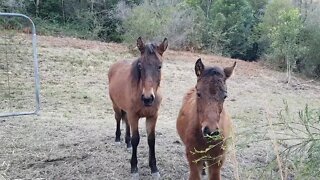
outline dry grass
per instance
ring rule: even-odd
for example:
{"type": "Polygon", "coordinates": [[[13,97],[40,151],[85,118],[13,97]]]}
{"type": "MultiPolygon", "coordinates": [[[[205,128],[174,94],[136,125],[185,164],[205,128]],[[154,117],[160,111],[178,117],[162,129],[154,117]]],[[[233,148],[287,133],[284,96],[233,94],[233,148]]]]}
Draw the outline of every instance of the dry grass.
{"type": "MultiPolygon", "coordinates": [[[[108,94],[106,77],[109,65],[120,59],[135,57],[126,48],[118,44],[112,44],[68,38],[39,37],[39,52],[41,83],[41,94],[42,108],[39,116],[31,116],[0,119],[0,174],[7,179],[21,178],[26,179],[44,178],[49,179],[127,179],[129,175],[129,164],[130,153],[126,151],[124,143],[119,147],[114,145],[115,131],[115,122],[108,94]]],[[[258,63],[238,62],[235,76],[228,81],[229,96],[226,106],[234,122],[235,130],[235,147],[228,156],[229,158],[223,169],[223,179],[280,179],[276,169],[266,170],[267,164],[273,159],[275,154],[270,141],[261,141],[268,133],[268,128],[261,125],[269,123],[263,114],[268,104],[269,118],[276,123],[278,110],[283,107],[283,99],[287,100],[293,112],[301,108],[307,103],[311,106],[319,107],[320,103],[319,84],[294,77],[289,85],[284,83],[286,74],[265,68],[258,63]]],[[[169,51],[164,54],[165,58],[163,70],[162,90],[164,97],[156,130],[156,154],[159,168],[163,179],[186,179],[188,175],[188,168],[184,153],[184,148],[177,135],[175,127],[176,118],[185,92],[195,84],[196,77],[193,71],[195,61],[199,56],[203,59],[205,64],[226,66],[232,65],[234,60],[215,56],[184,52],[169,51]]],[[[148,163],[148,152],[144,120],[140,120],[141,141],[138,150],[138,157],[141,179],[151,179],[148,163]]],[[[27,96],[23,104],[28,108],[33,99],[27,96]]]]}

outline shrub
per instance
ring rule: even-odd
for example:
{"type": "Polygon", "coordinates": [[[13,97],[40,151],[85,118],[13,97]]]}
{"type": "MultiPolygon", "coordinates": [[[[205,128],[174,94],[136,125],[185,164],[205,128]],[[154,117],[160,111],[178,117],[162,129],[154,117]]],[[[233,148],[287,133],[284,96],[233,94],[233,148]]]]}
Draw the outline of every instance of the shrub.
{"type": "Polygon", "coordinates": [[[198,10],[192,8],[187,4],[183,2],[164,2],[160,3],[158,2],[154,2],[144,1],[140,6],[136,6],[131,9],[127,6],[128,10],[123,10],[123,5],[121,10],[118,10],[119,15],[121,15],[122,22],[124,33],[124,41],[131,44],[135,41],[137,37],[142,36],[146,39],[152,41],[161,41],[164,37],[168,37],[170,40],[170,48],[186,48],[191,46],[200,49],[201,47],[201,43],[202,23],[204,20],[202,12],[198,10]]]}
{"type": "Polygon", "coordinates": [[[254,21],[253,16],[253,10],[251,6],[247,0],[230,0],[226,1],[222,0],[218,0],[214,2],[213,7],[210,13],[210,16],[208,20],[207,29],[208,34],[204,36],[207,45],[212,47],[212,43],[217,44],[221,47],[222,54],[233,57],[233,58],[248,59],[247,51],[252,47],[248,40],[251,35],[254,21]]]}
{"type": "Polygon", "coordinates": [[[306,105],[304,109],[299,111],[297,115],[295,113],[294,116],[285,102],[285,108],[281,110],[279,114],[280,122],[274,125],[278,143],[282,145],[282,149],[280,153],[281,158],[285,168],[291,172],[289,173],[295,174],[296,179],[310,179],[320,176],[320,170],[319,166],[320,162],[320,109],[315,108],[313,109],[306,105]]]}

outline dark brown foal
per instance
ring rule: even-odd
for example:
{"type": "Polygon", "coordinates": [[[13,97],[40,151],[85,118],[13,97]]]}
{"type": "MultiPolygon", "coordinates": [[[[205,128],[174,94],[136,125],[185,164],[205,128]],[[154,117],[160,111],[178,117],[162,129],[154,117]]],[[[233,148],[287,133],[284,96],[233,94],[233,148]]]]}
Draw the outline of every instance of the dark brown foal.
{"type": "Polygon", "coordinates": [[[231,120],[227,114],[224,107],[224,101],[227,96],[226,80],[231,76],[236,65],[236,62],[232,67],[228,67],[223,69],[219,67],[205,67],[200,58],[198,59],[195,65],[195,71],[197,78],[197,83],[195,87],[190,90],[185,96],[183,102],[176,124],[178,133],[184,144],[186,149],[186,155],[188,160],[190,171],[189,180],[199,180],[204,164],[207,163],[209,173],[208,175],[210,180],[220,180],[220,170],[225,158],[225,152],[226,140],[230,138],[230,134],[232,126],[231,120]]]}

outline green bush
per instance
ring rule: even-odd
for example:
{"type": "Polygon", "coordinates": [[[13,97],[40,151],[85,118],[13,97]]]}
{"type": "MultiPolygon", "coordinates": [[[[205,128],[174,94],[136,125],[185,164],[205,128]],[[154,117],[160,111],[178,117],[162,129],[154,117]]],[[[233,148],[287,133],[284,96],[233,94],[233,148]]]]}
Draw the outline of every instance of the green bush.
{"type": "Polygon", "coordinates": [[[253,21],[253,11],[251,6],[247,0],[230,0],[226,1],[222,0],[218,0],[214,2],[213,6],[209,20],[208,28],[209,36],[204,39],[210,40],[206,42],[209,44],[213,42],[218,39],[211,39],[215,36],[210,36],[212,34],[217,34],[223,36],[223,41],[218,40],[218,44],[222,47],[222,54],[230,56],[234,58],[247,59],[247,52],[252,46],[248,40],[251,35],[252,31],[253,21]]]}
{"type": "Polygon", "coordinates": [[[128,10],[131,13],[127,13],[127,16],[122,17],[123,21],[122,23],[124,32],[124,41],[130,44],[134,44],[137,37],[142,36],[147,40],[152,41],[161,41],[165,37],[170,38],[170,47],[173,48],[183,49],[191,46],[195,48],[200,49],[201,47],[202,23],[204,19],[201,11],[193,9],[187,4],[183,2],[179,3],[179,2],[166,3],[162,2],[153,2],[145,1],[140,5],[128,10]]]}
{"type": "Polygon", "coordinates": [[[320,45],[320,21],[319,17],[320,13],[320,3],[313,6],[314,9],[307,16],[307,18],[304,23],[305,26],[304,31],[303,43],[308,49],[308,51],[303,59],[301,59],[300,66],[300,71],[310,76],[315,77],[320,77],[320,53],[319,49],[320,45]]]}
{"type": "Polygon", "coordinates": [[[303,28],[303,24],[300,18],[300,14],[298,9],[293,8],[287,11],[280,11],[278,19],[278,23],[271,28],[268,36],[271,40],[271,44],[270,48],[272,52],[271,56],[280,62],[276,63],[282,65],[287,68],[288,77],[290,82],[290,74],[292,70],[297,68],[297,60],[304,58],[307,49],[301,41],[302,32],[303,28]]]}

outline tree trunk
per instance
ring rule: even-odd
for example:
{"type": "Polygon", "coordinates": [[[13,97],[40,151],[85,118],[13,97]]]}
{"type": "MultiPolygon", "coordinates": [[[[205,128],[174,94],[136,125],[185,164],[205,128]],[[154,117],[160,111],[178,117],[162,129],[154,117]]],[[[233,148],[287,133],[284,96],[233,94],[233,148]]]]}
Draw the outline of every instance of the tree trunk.
{"type": "Polygon", "coordinates": [[[66,23],[65,10],[64,4],[64,0],[61,0],[61,3],[62,13],[64,25],[66,23]]]}
{"type": "Polygon", "coordinates": [[[40,0],[35,0],[36,13],[36,17],[39,17],[39,8],[40,0]]]}

